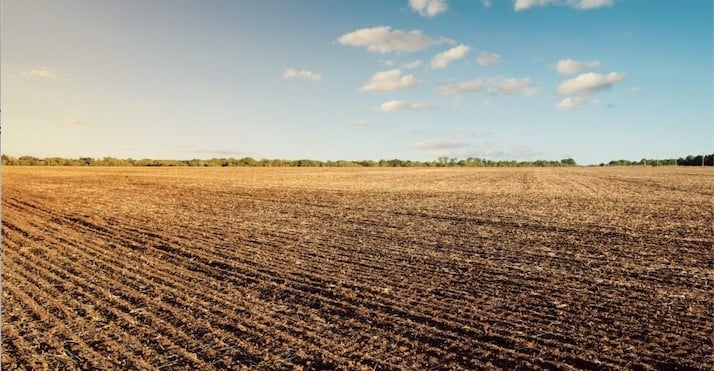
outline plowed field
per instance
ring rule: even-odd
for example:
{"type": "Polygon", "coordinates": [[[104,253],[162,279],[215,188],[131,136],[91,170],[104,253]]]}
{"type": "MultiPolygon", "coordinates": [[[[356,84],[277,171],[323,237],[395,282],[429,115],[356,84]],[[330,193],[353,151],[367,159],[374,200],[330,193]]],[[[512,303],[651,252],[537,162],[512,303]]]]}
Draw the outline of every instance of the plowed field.
{"type": "Polygon", "coordinates": [[[2,177],[2,369],[70,368],[173,369],[199,370],[248,368],[289,369],[469,369],[502,368],[547,369],[676,368],[710,369],[714,363],[714,172],[707,168],[459,169],[38,168],[4,167],[2,177]]]}

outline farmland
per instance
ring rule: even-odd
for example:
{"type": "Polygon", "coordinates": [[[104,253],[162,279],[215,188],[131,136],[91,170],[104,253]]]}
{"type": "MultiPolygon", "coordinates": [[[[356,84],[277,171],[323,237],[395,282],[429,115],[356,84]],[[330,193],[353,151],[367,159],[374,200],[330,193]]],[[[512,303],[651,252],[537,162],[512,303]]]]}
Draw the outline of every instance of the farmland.
{"type": "Polygon", "coordinates": [[[61,368],[184,369],[268,368],[287,369],[463,369],[508,368],[544,369],[675,368],[708,369],[714,362],[714,174],[707,168],[444,169],[90,168],[3,167],[2,176],[2,369],[61,368]]]}

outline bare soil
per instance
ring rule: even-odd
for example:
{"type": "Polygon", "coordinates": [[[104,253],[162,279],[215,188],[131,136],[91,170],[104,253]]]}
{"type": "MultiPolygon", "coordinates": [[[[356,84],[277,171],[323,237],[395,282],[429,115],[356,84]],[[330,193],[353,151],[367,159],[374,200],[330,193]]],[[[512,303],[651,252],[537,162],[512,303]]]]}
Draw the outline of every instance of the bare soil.
{"type": "Polygon", "coordinates": [[[714,171],[694,168],[452,169],[76,168],[3,167],[2,176],[2,369],[242,369],[513,369],[711,369],[714,361],[714,171]]]}

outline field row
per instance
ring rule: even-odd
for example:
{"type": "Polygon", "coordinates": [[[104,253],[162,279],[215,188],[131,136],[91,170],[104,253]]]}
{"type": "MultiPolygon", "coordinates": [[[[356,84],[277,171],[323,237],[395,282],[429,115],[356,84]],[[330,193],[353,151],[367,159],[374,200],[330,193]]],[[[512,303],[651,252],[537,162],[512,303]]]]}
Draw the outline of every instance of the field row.
{"type": "Polygon", "coordinates": [[[714,185],[709,174],[651,173],[584,170],[451,170],[447,171],[287,170],[269,173],[256,169],[171,170],[167,169],[33,170],[21,168],[3,172],[3,367],[11,368],[148,368],[219,369],[245,367],[294,368],[460,369],[495,368],[593,369],[631,367],[654,368],[688,367],[704,369],[713,362],[714,257],[711,253],[714,185]],[[692,196],[690,186],[696,185],[700,193],[692,196]]]}

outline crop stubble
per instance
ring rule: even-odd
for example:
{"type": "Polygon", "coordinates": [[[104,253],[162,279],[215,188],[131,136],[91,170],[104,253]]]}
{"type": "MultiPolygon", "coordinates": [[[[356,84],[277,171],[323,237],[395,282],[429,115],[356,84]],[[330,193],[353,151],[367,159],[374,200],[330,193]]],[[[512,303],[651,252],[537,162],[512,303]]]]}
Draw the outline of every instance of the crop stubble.
{"type": "Polygon", "coordinates": [[[38,368],[210,369],[215,368],[338,368],[417,369],[532,368],[563,369],[709,367],[714,363],[714,230],[714,173],[703,169],[350,169],[40,168],[4,167],[2,191],[2,367],[9,369],[38,368]]]}

